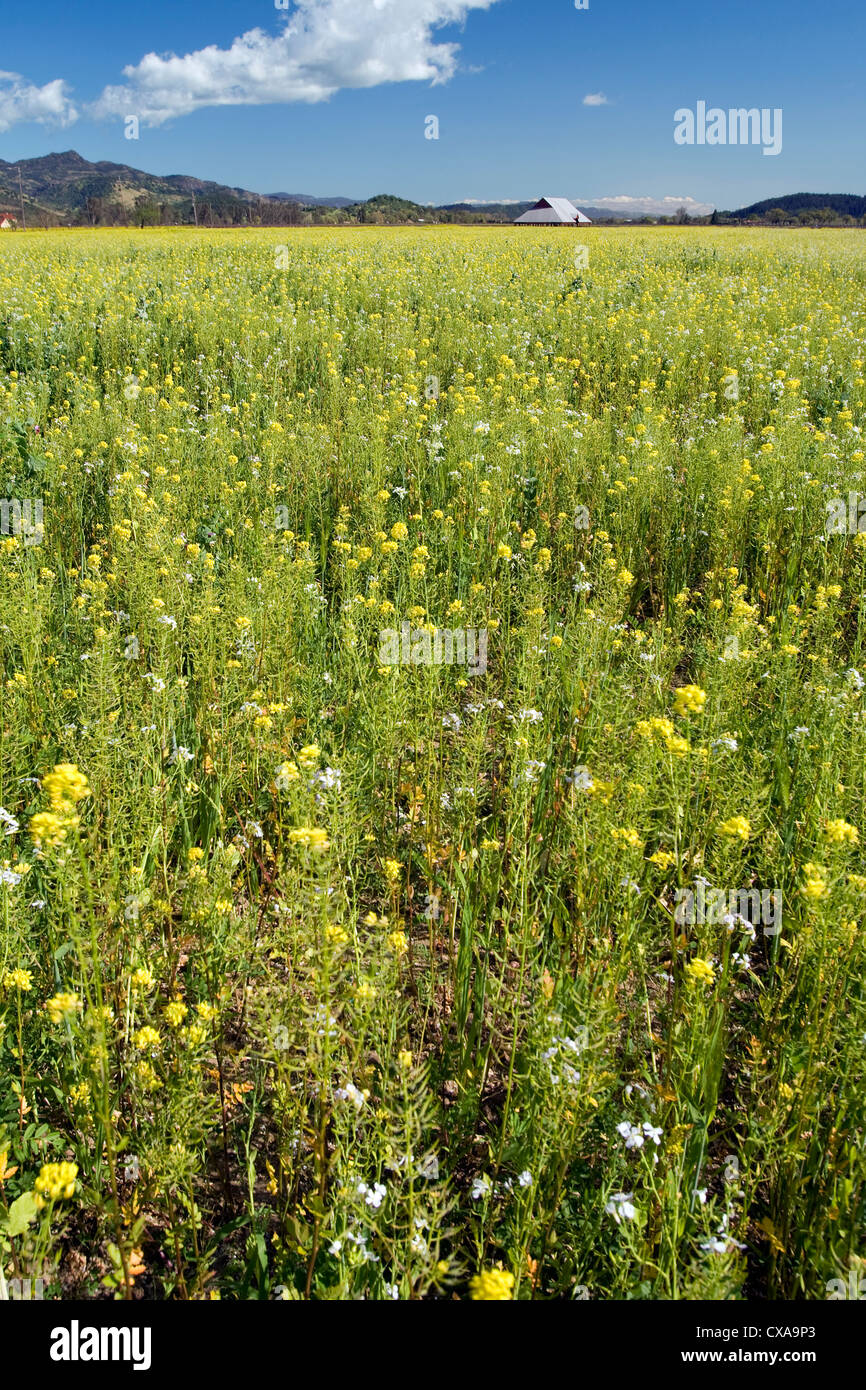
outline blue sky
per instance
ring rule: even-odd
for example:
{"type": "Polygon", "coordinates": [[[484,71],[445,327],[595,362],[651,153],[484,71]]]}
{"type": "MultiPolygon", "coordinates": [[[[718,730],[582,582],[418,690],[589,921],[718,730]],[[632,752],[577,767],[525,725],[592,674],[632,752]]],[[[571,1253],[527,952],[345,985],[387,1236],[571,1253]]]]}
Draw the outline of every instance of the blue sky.
{"type": "Polygon", "coordinates": [[[573,0],[290,0],[285,10],[270,0],[151,0],[140,5],[114,0],[41,0],[38,5],[5,5],[0,34],[0,156],[8,161],[74,147],[89,160],[108,159],[162,174],[182,172],[256,190],[364,197],[390,191],[425,202],[565,195],[589,202],[617,198],[686,201],[732,208],[770,195],[799,191],[866,192],[866,98],[862,76],[866,15],[853,0],[729,0],[722,5],[682,0],[590,0],[588,9],[576,11],[573,0]],[[676,145],[673,113],[701,102],[710,107],[782,108],[782,152],[766,156],[759,145],[676,145]],[[139,117],[139,139],[124,138],[126,116],[139,117]],[[439,140],[425,139],[425,117],[439,118],[439,140]]]}

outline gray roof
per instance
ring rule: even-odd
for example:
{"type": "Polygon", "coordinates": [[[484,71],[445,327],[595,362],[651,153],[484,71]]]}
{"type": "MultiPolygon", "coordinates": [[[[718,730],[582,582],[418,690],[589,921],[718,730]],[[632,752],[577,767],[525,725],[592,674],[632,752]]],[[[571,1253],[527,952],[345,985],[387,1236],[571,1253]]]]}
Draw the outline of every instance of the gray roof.
{"type": "Polygon", "coordinates": [[[534,224],[590,224],[591,220],[576,208],[568,199],[560,197],[542,197],[534,207],[516,219],[515,223],[534,224]]]}

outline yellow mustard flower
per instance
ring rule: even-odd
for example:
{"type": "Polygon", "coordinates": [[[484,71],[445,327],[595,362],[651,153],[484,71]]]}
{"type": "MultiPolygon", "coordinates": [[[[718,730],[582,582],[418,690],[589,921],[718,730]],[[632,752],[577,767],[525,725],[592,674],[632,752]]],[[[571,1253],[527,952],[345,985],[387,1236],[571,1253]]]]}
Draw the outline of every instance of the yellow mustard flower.
{"type": "Polygon", "coordinates": [[[514,1275],[507,1271],[493,1268],[476,1274],[470,1281],[470,1297],[472,1301],[511,1301],[513,1297],[514,1275]]]}

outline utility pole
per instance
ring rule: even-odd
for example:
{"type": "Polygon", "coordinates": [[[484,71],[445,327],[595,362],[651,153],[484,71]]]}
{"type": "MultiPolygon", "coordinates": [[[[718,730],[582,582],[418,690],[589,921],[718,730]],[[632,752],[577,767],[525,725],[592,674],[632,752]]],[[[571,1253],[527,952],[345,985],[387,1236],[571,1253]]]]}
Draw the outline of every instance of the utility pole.
{"type": "Polygon", "coordinates": [[[20,167],[20,163],[17,169],[18,179],[22,229],[26,231],[26,219],[25,215],[23,193],[20,167]]]}
{"type": "Polygon", "coordinates": [[[192,193],[192,202],[194,217],[195,226],[198,227],[198,219],[196,199],[195,191],[193,188],[192,193]]]}

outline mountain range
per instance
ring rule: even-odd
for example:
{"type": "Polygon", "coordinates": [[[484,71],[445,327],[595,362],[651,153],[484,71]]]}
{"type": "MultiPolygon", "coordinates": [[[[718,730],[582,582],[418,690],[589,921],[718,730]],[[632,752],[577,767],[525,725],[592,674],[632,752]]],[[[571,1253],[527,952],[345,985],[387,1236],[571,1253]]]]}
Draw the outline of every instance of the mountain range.
{"type": "Polygon", "coordinates": [[[180,214],[194,218],[193,202],[218,205],[223,212],[230,208],[247,209],[263,201],[267,203],[344,207],[356,201],[348,198],[322,199],[303,194],[278,193],[265,198],[251,191],[185,175],[156,176],[127,165],[103,161],[92,163],[73,150],[11,163],[0,159],[0,198],[5,210],[19,212],[22,199],[26,218],[37,222],[44,216],[62,223],[106,220],[110,208],[129,215],[145,207],[180,214]]]}
{"type": "MultiPolygon", "coordinates": [[[[364,200],[343,196],[326,197],[294,192],[260,193],[186,175],[157,176],[125,164],[89,161],[72,150],[14,162],[0,161],[0,218],[8,214],[30,226],[159,224],[240,225],[296,225],[307,222],[346,225],[373,223],[509,223],[532,206],[535,200],[484,203],[475,199],[429,207],[386,193],[364,200]]],[[[795,194],[764,200],[736,211],[712,214],[712,222],[768,221],[776,223],[866,218],[866,197],[849,194],[795,194]]],[[[638,220],[633,211],[578,204],[593,222],[638,220]]]]}
{"type": "MultiPolygon", "coordinates": [[[[302,220],[302,209],[330,210],[341,215],[336,221],[510,221],[533,205],[534,200],[517,203],[460,203],[427,207],[386,193],[364,200],[341,195],[328,197],[283,191],[266,194],[185,175],[154,175],[125,164],[89,161],[73,150],[15,162],[0,161],[0,210],[21,221],[21,210],[28,225],[97,225],[126,223],[199,222],[218,225],[231,225],[251,222],[273,224],[302,220]]],[[[589,216],[604,217],[602,209],[590,209],[589,216]]]]}

